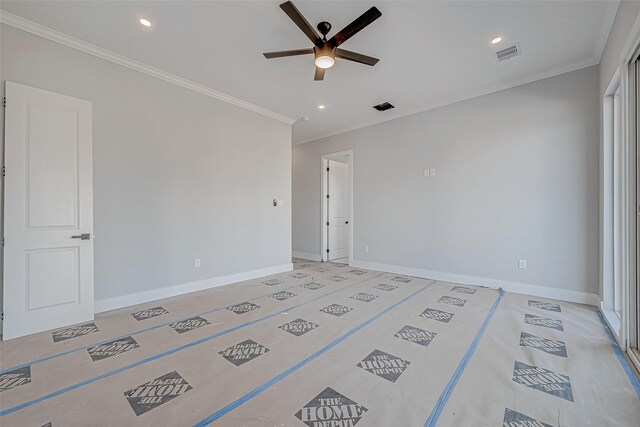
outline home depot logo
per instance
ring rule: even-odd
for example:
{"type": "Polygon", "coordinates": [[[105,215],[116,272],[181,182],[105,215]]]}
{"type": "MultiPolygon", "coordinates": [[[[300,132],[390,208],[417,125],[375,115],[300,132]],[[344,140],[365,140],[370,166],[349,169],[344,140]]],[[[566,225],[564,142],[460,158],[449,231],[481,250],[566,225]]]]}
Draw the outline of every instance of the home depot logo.
{"type": "Polygon", "coordinates": [[[467,300],[464,299],[447,296],[442,296],[442,297],[438,299],[438,302],[446,304],[453,305],[461,307],[463,307],[467,301],[467,300]]]}
{"type": "Polygon", "coordinates": [[[521,346],[526,346],[538,349],[549,354],[556,355],[562,357],[567,357],[567,351],[565,343],[563,341],[555,340],[548,339],[536,336],[525,332],[521,332],[520,343],[521,346]]]}
{"type": "Polygon", "coordinates": [[[193,388],[175,371],[173,371],[139,386],[125,392],[124,395],[137,416],[147,412],[183,394],[193,388]]]}
{"type": "Polygon", "coordinates": [[[427,308],[419,315],[422,317],[442,322],[447,323],[453,318],[454,315],[455,314],[435,309],[427,308]]]}
{"type": "Polygon", "coordinates": [[[332,304],[320,310],[321,311],[338,317],[343,315],[347,313],[352,310],[354,309],[349,307],[348,307],[337,304],[332,304]]]}
{"type": "Polygon", "coordinates": [[[471,294],[475,294],[476,290],[471,288],[460,286],[455,286],[451,288],[451,291],[460,293],[471,294]]]}
{"type": "Polygon", "coordinates": [[[533,300],[529,300],[528,303],[529,306],[549,311],[560,312],[561,312],[561,308],[559,304],[547,303],[533,300]]]}
{"type": "Polygon", "coordinates": [[[52,332],[52,337],[54,342],[58,342],[92,333],[99,331],[95,323],[88,323],[86,324],[72,327],[52,332]]]}
{"type": "Polygon", "coordinates": [[[300,318],[294,320],[279,327],[280,328],[296,336],[302,335],[318,327],[318,325],[300,318]]]}
{"type": "Polygon", "coordinates": [[[539,390],[544,392],[567,400],[573,402],[573,398],[571,385],[569,377],[544,368],[528,365],[519,361],[515,361],[512,381],[521,384],[533,389],[539,390]]]}
{"type": "Polygon", "coordinates": [[[347,398],[331,388],[328,387],[294,415],[309,427],[351,427],[356,425],[367,411],[367,408],[347,398]]]}
{"type": "Polygon", "coordinates": [[[162,307],[155,307],[137,312],[131,314],[135,319],[139,321],[166,314],[169,312],[162,307]]]}
{"type": "Polygon", "coordinates": [[[374,288],[386,291],[392,291],[395,289],[397,289],[397,286],[389,284],[382,283],[375,286],[374,287],[374,288]]]}
{"type": "Polygon", "coordinates": [[[288,299],[296,296],[296,295],[290,292],[283,291],[271,295],[271,297],[275,299],[280,301],[288,299]]]}
{"type": "Polygon", "coordinates": [[[530,314],[525,314],[525,323],[555,329],[563,332],[563,324],[561,320],[559,320],[543,317],[538,316],[530,314]]]}
{"type": "Polygon", "coordinates": [[[356,365],[362,368],[369,372],[374,374],[391,382],[395,382],[404,371],[410,364],[410,362],[379,350],[375,350],[363,360],[356,365]]]}
{"type": "Polygon", "coordinates": [[[422,329],[405,325],[401,330],[397,332],[394,336],[426,347],[435,337],[437,334],[434,332],[427,331],[422,329]]]}
{"type": "Polygon", "coordinates": [[[552,427],[551,425],[541,422],[518,412],[512,410],[506,407],[503,422],[503,427],[552,427]]]}
{"type": "Polygon", "coordinates": [[[369,302],[372,301],[377,298],[377,296],[372,294],[364,293],[359,293],[354,295],[350,298],[357,300],[365,302],[369,302]]]}
{"type": "Polygon", "coordinates": [[[259,308],[259,306],[255,304],[247,302],[228,307],[226,308],[231,311],[232,311],[237,314],[241,314],[249,312],[258,308],[259,308]]]}
{"type": "Polygon", "coordinates": [[[0,375],[0,392],[2,392],[31,382],[31,377],[30,366],[26,366],[5,373],[0,375]]]}
{"type": "Polygon", "coordinates": [[[239,366],[269,351],[269,349],[259,344],[252,340],[246,340],[219,352],[220,355],[235,365],[239,366]]]}
{"type": "Polygon", "coordinates": [[[91,358],[94,362],[126,352],[139,347],[138,343],[130,336],[124,338],[115,340],[92,347],[88,348],[87,350],[91,358]]]}
{"type": "Polygon", "coordinates": [[[366,271],[358,270],[352,270],[346,273],[356,275],[358,276],[366,274],[366,271]]]}
{"type": "Polygon", "coordinates": [[[192,318],[170,324],[169,326],[179,333],[181,334],[210,324],[207,320],[199,316],[196,316],[192,318]]]}

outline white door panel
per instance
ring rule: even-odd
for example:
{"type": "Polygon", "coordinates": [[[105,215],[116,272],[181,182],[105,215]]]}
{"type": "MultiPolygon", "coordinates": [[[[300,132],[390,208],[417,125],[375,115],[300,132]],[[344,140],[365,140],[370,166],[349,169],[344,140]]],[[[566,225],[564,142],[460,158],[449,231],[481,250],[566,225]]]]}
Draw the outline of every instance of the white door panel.
{"type": "Polygon", "coordinates": [[[329,241],[329,260],[331,260],[348,257],[349,239],[349,197],[348,174],[348,165],[337,161],[329,160],[328,187],[329,192],[328,207],[329,229],[328,233],[329,241]]]}
{"type": "Polygon", "coordinates": [[[8,339],[93,319],[94,311],[93,278],[93,241],[71,237],[83,234],[93,235],[92,194],[92,106],[90,102],[6,81],[5,138],[5,182],[4,227],[5,237],[4,290],[3,301],[4,309],[3,338],[8,339]]]}

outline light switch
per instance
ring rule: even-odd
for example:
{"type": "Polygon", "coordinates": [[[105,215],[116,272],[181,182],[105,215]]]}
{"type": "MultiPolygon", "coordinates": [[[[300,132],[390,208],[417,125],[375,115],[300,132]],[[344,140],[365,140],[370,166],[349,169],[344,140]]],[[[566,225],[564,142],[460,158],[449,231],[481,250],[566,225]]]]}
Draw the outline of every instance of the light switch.
{"type": "Polygon", "coordinates": [[[435,175],[436,177],[436,169],[434,168],[433,167],[430,171],[430,176],[434,177],[435,175]]]}
{"type": "Polygon", "coordinates": [[[284,205],[284,200],[282,199],[278,199],[277,204],[278,207],[283,207],[284,205]]]}
{"type": "Polygon", "coordinates": [[[428,177],[430,176],[430,172],[429,169],[424,169],[424,177],[428,177]]]}

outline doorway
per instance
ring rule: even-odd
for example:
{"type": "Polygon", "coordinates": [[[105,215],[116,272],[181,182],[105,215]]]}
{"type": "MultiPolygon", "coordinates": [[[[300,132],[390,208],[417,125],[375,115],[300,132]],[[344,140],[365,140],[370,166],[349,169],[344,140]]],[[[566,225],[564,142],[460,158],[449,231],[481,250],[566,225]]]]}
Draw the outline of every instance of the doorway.
{"type": "Polygon", "coordinates": [[[353,153],[352,150],[324,155],[321,159],[322,175],[322,202],[321,235],[322,244],[321,253],[323,262],[334,262],[350,264],[352,257],[353,226],[352,221],[353,204],[352,199],[353,153]]]}

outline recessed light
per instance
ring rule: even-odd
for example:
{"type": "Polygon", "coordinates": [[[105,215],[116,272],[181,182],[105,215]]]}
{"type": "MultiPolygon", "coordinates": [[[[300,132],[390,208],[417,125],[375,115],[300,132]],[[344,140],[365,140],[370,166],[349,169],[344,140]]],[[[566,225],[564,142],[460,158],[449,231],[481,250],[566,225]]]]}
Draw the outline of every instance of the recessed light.
{"type": "Polygon", "coordinates": [[[150,27],[151,26],[151,22],[149,20],[142,18],[140,19],[139,20],[140,24],[141,24],[146,27],[150,27]]]}
{"type": "Polygon", "coordinates": [[[502,37],[497,37],[491,40],[492,45],[493,44],[496,44],[501,42],[502,41],[502,37]]]}
{"type": "Polygon", "coordinates": [[[325,109],[325,106],[323,105],[319,105],[318,108],[322,110],[323,109],[325,109]]]}

